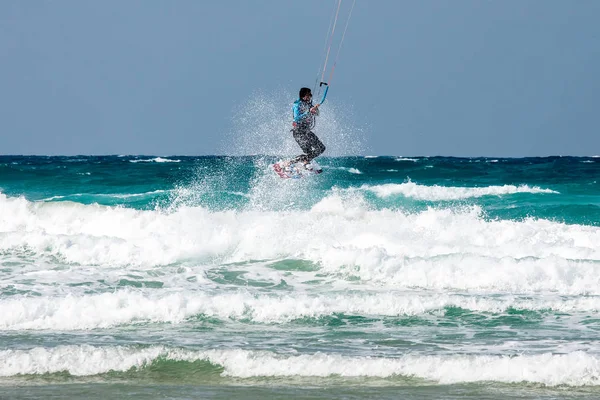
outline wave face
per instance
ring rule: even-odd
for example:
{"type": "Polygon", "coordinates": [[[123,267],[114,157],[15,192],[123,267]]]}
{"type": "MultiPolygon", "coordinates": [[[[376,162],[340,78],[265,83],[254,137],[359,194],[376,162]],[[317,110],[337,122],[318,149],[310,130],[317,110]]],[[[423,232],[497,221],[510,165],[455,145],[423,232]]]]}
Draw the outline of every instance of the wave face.
{"type": "Polygon", "coordinates": [[[600,159],[592,158],[485,159],[369,157],[322,158],[323,174],[308,179],[282,180],[269,168],[274,157],[33,157],[1,156],[0,163],[0,381],[30,382],[36,379],[146,382],[157,374],[169,375],[170,382],[305,385],[390,387],[506,385],[536,392],[531,385],[562,390],[560,396],[581,393],[600,396],[600,347],[598,341],[600,298],[600,159]]]}

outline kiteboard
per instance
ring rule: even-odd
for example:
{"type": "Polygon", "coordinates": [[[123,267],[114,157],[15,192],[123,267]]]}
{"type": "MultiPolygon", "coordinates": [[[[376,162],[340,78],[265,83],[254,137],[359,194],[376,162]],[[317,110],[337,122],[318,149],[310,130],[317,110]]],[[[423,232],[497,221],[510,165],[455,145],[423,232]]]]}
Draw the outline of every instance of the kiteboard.
{"type": "Polygon", "coordinates": [[[281,178],[288,179],[298,179],[303,178],[322,173],[322,169],[316,162],[312,161],[311,163],[305,164],[301,162],[285,161],[281,160],[272,165],[274,170],[281,178]]]}

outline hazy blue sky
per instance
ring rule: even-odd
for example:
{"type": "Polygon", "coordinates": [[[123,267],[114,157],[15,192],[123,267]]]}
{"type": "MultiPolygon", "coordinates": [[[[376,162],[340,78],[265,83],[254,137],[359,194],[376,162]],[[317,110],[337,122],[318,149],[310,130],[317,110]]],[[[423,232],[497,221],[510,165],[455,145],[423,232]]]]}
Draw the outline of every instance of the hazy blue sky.
{"type": "MultiPolygon", "coordinates": [[[[4,0],[0,2],[0,154],[122,154],[197,155],[222,153],[221,138],[232,133],[236,111],[248,102],[253,93],[296,93],[300,86],[312,86],[322,53],[334,0],[189,0],[22,1],[4,0]]],[[[489,0],[357,0],[329,96],[330,104],[343,112],[347,124],[363,130],[368,146],[364,154],[477,156],[600,155],[600,0],[489,0]]],[[[277,104],[286,110],[294,99],[277,104]]],[[[344,8],[353,0],[343,0],[344,8]]]]}

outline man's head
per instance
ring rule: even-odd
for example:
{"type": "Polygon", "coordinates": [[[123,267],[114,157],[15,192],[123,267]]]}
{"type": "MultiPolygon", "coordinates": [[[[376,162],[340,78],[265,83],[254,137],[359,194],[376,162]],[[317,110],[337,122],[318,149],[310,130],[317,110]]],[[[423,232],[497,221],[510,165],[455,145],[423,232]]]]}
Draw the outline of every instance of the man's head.
{"type": "Polygon", "coordinates": [[[300,89],[299,94],[300,99],[307,101],[312,97],[311,89],[309,88],[304,87],[300,89]]]}

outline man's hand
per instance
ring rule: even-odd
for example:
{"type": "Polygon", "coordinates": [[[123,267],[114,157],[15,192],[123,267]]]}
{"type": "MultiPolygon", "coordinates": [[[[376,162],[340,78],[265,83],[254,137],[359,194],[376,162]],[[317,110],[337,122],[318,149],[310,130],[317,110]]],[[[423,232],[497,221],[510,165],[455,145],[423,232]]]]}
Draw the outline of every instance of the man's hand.
{"type": "Polygon", "coordinates": [[[318,111],[318,107],[319,109],[320,104],[317,104],[311,108],[310,111],[312,114],[316,114],[318,111]]]}

